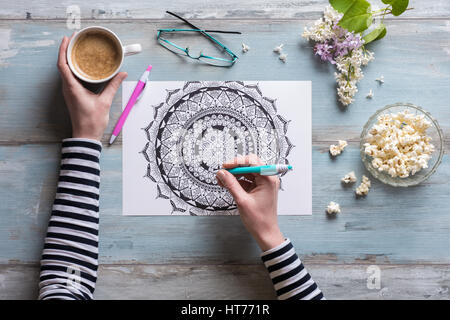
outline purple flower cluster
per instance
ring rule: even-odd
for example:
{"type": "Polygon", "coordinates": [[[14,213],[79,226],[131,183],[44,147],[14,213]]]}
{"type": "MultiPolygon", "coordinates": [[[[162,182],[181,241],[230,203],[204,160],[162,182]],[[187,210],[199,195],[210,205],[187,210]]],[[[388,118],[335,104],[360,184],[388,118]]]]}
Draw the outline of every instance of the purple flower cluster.
{"type": "Polygon", "coordinates": [[[326,43],[316,43],[314,47],[314,50],[315,54],[320,56],[321,60],[325,61],[329,61],[330,63],[335,64],[334,57],[334,52],[331,51],[334,50],[332,45],[328,44],[328,42],[324,42],[326,43]]]}
{"type": "Polygon", "coordinates": [[[353,32],[349,32],[337,25],[334,25],[332,29],[333,29],[333,34],[332,38],[324,42],[316,43],[314,47],[314,51],[316,55],[320,56],[321,60],[325,61],[329,61],[330,63],[335,64],[335,58],[349,54],[353,50],[359,48],[363,45],[363,42],[360,35],[353,32]]]}

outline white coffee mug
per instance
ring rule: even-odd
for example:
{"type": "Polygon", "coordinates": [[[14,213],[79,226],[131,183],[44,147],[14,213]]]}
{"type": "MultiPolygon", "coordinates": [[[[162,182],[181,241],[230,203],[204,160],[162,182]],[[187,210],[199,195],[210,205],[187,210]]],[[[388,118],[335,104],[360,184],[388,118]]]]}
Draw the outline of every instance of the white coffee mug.
{"type": "Polygon", "coordinates": [[[134,44],[123,46],[118,36],[112,31],[104,27],[96,26],[91,26],[80,30],[73,37],[70,42],[68,46],[67,53],[67,60],[70,68],[73,73],[80,79],[86,82],[91,83],[100,83],[105,82],[109,80],[115,76],[119,71],[123,63],[124,57],[129,55],[136,54],[142,51],[142,48],[140,44],[134,44]],[[91,79],[87,77],[82,74],[76,69],[72,60],[72,52],[74,45],[79,37],[84,34],[93,31],[101,31],[107,33],[111,38],[117,42],[118,47],[121,51],[121,60],[119,65],[113,73],[107,77],[102,79],[91,79]]]}

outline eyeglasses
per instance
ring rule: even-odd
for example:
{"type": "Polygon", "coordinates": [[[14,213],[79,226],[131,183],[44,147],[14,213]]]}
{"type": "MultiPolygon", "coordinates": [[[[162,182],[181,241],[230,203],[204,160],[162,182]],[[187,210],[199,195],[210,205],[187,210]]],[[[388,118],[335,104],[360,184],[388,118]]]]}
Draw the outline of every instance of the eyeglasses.
{"type": "Polygon", "coordinates": [[[233,65],[238,58],[236,55],[223,44],[208,33],[241,34],[241,32],[233,31],[209,30],[204,30],[195,26],[185,19],[171,12],[165,11],[169,14],[176,17],[189,25],[192,29],[159,29],[157,35],[157,39],[160,45],[173,52],[179,55],[186,56],[192,59],[198,60],[214,66],[229,67],[233,65]],[[173,34],[175,33],[181,33],[190,34],[197,33],[202,35],[215,44],[223,53],[229,57],[225,58],[215,57],[200,52],[199,54],[194,54],[190,52],[189,47],[183,47],[176,44],[164,37],[165,34],[173,34]]]}

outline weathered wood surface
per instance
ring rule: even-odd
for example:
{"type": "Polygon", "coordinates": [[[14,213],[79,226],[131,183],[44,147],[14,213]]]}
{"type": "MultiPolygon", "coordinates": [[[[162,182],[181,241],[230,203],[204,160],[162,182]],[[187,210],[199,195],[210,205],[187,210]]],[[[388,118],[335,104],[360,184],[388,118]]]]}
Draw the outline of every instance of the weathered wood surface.
{"type": "MultiPolygon", "coordinates": [[[[291,238],[299,253],[306,262],[347,263],[450,263],[450,218],[448,203],[450,173],[447,155],[439,172],[422,185],[406,189],[391,188],[375,181],[367,198],[356,199],[352,188],[345,188],[340,183],[340,177],[354,169],[359,178],[365,172],[356,148],[350,146],[335,161],[331,160],[326,152],[327,145],[314,145],[313,150],[313,217],[280,216],[280,225],[285,235],[291,238]],[[328,219],[324,210],[331,199],[341,204],[342,212],[336,219],[328,219]]],[[[121,215],[122,202],[121,185],[121,147],[116,145],[111,148],[105,148],[101,158],[102,174],[101,192],[100,255],[101,263],[193,264],[260,264],[259,251],[241,224],[239,217],[192,217],[188,216],[160,217],[126,217],[121,215]]],[[[0,187],[2,191],[0,235],[0,263],[34,263],[39,260],[43,240],[54,195],[58,171],[60,144],[5,146],[0,147],[0,187]]]]}
{"type": "MultiPolygon", "coordinates": [[[[86,0],[75,1],[67,0],[55,2],[51,0],[31,1],[27,0],[13,1],[1,0],[0,18],[7,19],[65,19],[67,15],[67,6],[78,5],[83,19],[125,19],[129,20],[142,19],[160,19],[169,17],[164,13],[167,10],[182,14],[186,17],[200,19],[243,19],[247,18],[258,19],[307,19],[319,17],[324,6],[328,4],[328,0],[298,0],[294,1],[276,0],[250,0],[246,1],[236,0],[219,1],[213,0],[183,0],[167,1],[163,0],[127,1],[114,0],[98,2],[86,0]]],[[[409,6],[415,8],[401,16],[411,18],[434,17],[439,18],[443,17],[447,18],[450,14],[450,3],[446,0],[412,0],[409,6]]],[[[381,2],[377,0],[371,0],[372,3],[381,7],[381,2]]]]}
{"type": "MultiPolygon", "coordinates": [[[[97,283],[95,295],[95,299],[275,299],[275,294],[266,270],[262,265],[159,265],[102,265],[99,269],[99,279],[97,283]]],[[[366,265],[339,265],[309,264],[308,269],[328,299],[450,299],[450,265],[398,265],[380,266],[380,288],[367,287],[368,274],[366,265]]],[[[33,299],[37,298],[39,270],[35,265],[1,265],[0,270],[0,299],[33,299]]]]}
{"type": "MultiPolygon", "coordinates": [[[[157,27],[167,27],[172,24],[137,21],[133,23],[101,22],[105,26],[117,32],[122,38],[124,43],[142,43],[144,51],[139,55],[127,57],[123,69],[129,73],[129,79],[137,79],[142,72],[142,66],[151,63],[155,66],[150,77],[155,80],[262,80],[266,79],[285,80],[312,80],[313,95],[313,141],[334,141],[342,138],[356,142],[364,124],[373,112],[384,105],[400,101],[411,102],[423,107],[439,120],[448,141],[450,141],[450,109],[448,105],[448,88],[450,84],[450,22],[426,20],[422,21],[391,21],[386,39],[372,46],[376,59],[364,69],[365,77],[360,83],[356,102],[345,111],[336,103],[334,67],[321,63],[312,53],[311,46],[300,37],[305,22],[289,21],[267,23],[262,21],[250,21],[246,22],[232,21],[207,22],[201,23],[208,27],[240,30],[245,33],[241,36],[232,35],[223,38],[228,45],[239,54],[240,60],[231,68],[213,68],[188,60],[179,59],[156,43],[155,36],[157,27]],[[288,62],[284,65],[271,50],[281,42],[285,44],[285,51],[288,55],[288,62]],[[241,42],[248,43],[252,48],[247,54],[240,54],[241,42]],[[382,73],[387,81],[381,87],[375,80],[382,73]],[[371,100],[364,98],[372,87],[375,97],[371,100]]],[[[70,35],[63,22],[45,21],[20,23],[0,21],[0,36],[4,48],[0,52],[0,144],[9,144],[58,142],[70,134],[70,123],[62,98],[59,77],[55,65],[59,42],[63,35],[70,35]]],[[[104,141],[108,141],[112,127],[120,114],[120,93],[113,103],[110,126],[105,134],[104,141]]],[[[95,20],[85,25],[95,24],[95,20]]]]}
{"type": "MultiPolygon", "coordinates": [[[[399,101],[412,102],[425,108],[436,117],[444,130],[447,151],[450,146],[450,109],[448,105],[450,80],[450,1],[411,1],[416,10],[408,11],[401,19],[388,20],[388,36],[371,47],[377,59],[364,69],[365,78],[359,85],[357,101],[346,111],[336,103],[333,67],[322,64],[313,56],[310,44],[304,42],[299,35],[306,24],[319,17],[326,0],[294,1],[172,1],[120,2],[115,0],[102,4],[82,0],[79,4],[82,12],[82,26],[101,24],[117,32],[125,43],[141,43],[145,52],[127,59],[123,68],[135,80],[148,62],[153,63],[152,80],[312,80],[313,94],[313,217],[280,217],[280,225],[329,298],[389,298],[448,299],[450,252],[450,212],[448,208],[450,169],[447,154],[437,173],[420,186],[406,189],[391,188],[375,181],[367,199],[356,199],[352,191],[341,186],[339,180],[348,171],[355,170],[358,176],[365,173],[358,154],[358,137],[367,118],[379,107],[399,101]],[[236,65],[228,69],[217,69],[174,58],[156,44],[156,28],[179,25],[163,13],[172,10],[196,19],[200,26],[243,31],[243,36],[227,36],[222,39],[241,56],[236,65]],[[367,290],[365,269],[370,263],[382,267],[382,290],[367,290]],[[327,154],[328,143],[339,139],[350,140],[350,147],[334,161],[327,154]],[[330,200],[340,202],[343,212],[336,219],[329,219],[323,211],[330,200]],[[282,42],[289,57],[287,64],[281,63],[271,49],[282,42]],[[246,55],[239,52],[242,41],[252,48],[246,55]],[[387,82],[381,86],[373,80],[383,74],[387,82]],[[364,98],[371,87],[375,93],[373,101],[364,98]]],[[[0,298],[36,298],[37,266],[56,185],[61,139],[70,135],[70,124],[60,91],[59,77],[55,66],[57,47],[62,36],[70,34],[65,22],[67,1],[0,1],[0,240],[0,298]]],[[[106,147],[102,156],[100,276],[96,298],[125,298],[115,290],[120,284],[131,298],[273,298],[272,288],[259,259],[259,251],[237,217],[121,217],[121,139],[112,148],[106,147]]],[[[120,111],[119,93],[112,106],[111,123],[104,138],[105,142],[120,111]]]]}

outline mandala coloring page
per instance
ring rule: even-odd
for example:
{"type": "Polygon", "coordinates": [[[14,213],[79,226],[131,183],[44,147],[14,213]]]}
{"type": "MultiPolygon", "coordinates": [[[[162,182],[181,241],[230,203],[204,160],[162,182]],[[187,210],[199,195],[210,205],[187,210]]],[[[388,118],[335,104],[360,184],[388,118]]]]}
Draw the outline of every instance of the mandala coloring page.
{"type": "MultiPolygon", "coordinates": [[[[278,97],[266,96],[260,83],[236,81],[191,81],[187,82],[175,82],[179,85],[174,89],[175,83],[167,82],[171,86],[163,88],[162,83],[151,83],[142,100],[133,110],[124,128],[123,167],[124,191],[124,214],[136,215],[228,215],[239,214],[230,193],[218,185],[215,176],[223,163],[240,155],[255,154],[267,164],[293,164],[294,168],[299,163],[292,158],[297,147],[293,139],[297,140],[298,131],[290,128],[296,124],[297,120],[288,118],[293,112],[284,113],[278,109],[278,97]],[[135,176],[140,168],[139,179],[135,176]],[[138,168],[131,163],[139,163],[138,168]],[[141,132],[138,135],[136,124],[141,132]],[[149,207],[148,201],[155,204],[149,207]],[[131,180],[138,183],[127,183],[131,180]],[[159,103],[151,104],[159,99],[159,103]]],[[[293,183],[283,183],[289,177],[292,182],[292,172],[281,178],[283,190],[279,193],[290,193],[287,188],[293,188],[293,183]]],[[[300,148],[311,147],[304,140],[310,139],[310,123],[309,130],[304,130],[300,148]]],[[[307,112],[303,115],[310,122],[310,108],[303,108],[299,102],[299,109],[307,112]]],[[[292,82],[271,82],[279,85],[284,84],[293,89],[292,82]]],[[[297,204],[297,210],[303,211],[296,214],[309,214],[297,204]]],[[[309,99],[291,91],[293,99],[297,94],[299,99],[309,99]]],[[[128,86],[124,86],[124,99],[126,96],[128,86]]],[[[303,190],[308,196],[311,191],[303,190]]]]}

